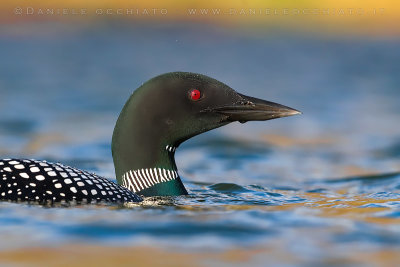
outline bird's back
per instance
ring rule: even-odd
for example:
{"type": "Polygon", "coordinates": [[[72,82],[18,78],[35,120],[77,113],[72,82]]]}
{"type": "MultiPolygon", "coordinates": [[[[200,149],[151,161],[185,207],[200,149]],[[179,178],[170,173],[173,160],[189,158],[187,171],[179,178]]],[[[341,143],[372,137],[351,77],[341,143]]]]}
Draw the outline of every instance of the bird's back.
{"type": "Polygon", "coordinates": [[[107,179],[88,172],[57,163],[27,159],[4,159],[0,161],[0,200],[21,201],[45,203],[64,202],[71,202],[71,201],[92,203],[103,202],[121,203],[128,202],[138,202],[142,200],[141,198],[126,188],[119,185],[107,179]]]}

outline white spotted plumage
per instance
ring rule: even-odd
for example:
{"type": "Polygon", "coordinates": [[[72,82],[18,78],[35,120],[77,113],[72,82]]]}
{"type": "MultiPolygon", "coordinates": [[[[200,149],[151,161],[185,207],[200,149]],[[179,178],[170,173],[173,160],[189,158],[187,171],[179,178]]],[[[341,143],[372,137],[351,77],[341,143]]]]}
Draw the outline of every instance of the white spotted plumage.
{"type": "Polygon", "coordinates": [[[0,200],[45,202],[49,201],[54,202],[67,201],[82,201],[97,202],[101,201],[108,202],[136,202],[141,201],[141,198],[129,190],[116,184],[109,180],[91,173],[57,163],[51,163],[46,161],[9,159],[4,159],[0,161],[0,200]]]}

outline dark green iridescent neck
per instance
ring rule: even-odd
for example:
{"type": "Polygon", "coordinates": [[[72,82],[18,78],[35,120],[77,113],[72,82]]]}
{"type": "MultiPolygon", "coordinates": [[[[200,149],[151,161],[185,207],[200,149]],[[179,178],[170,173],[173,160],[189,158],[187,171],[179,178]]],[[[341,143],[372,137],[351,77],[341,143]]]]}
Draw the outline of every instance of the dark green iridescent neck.
{"type": "MultiPolygon", "coordinates": [[[[114,130],[112,142],[112,151],[117,182],[122,185],[123,183],[122,179],[123,175],[130,171],[145,169],[159,168],[173,171],[177,170],[174,157],[174,151],[168,151],[167,147],[177,147],[173,139],[169,136],[162,124],[157,122],[146,116],[148,110],[143,110],[142,106],[138,105],[134,99],[140,99],[140,90],[134,93],[125,105],[118,119],[114,130]]],[[[177,195],[188,194],[179,177],[173,180],[159,183],[138,192],[140,194],[146,196],[156,196],[177,195]]]]}

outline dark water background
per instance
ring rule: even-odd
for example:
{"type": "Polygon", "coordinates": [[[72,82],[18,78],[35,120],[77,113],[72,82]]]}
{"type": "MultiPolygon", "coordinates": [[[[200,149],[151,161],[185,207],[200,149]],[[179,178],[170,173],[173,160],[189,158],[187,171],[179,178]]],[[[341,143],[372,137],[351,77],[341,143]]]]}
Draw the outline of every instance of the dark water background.
{"type": "Polygon", "coordinates": [[[83,168],[114,179],[110,145],[112,131],[121,107],[134,89],[151,77],[168,71],[189,71],[203,73],[226,83],[239,92],[281,103],[301,110],[303,115],[266,122],[236,123],[197,137],[182,145],[175,155],[181,176],[190,193],[187,197],[148,199],[142,204],[128,208],[96,206],[65,208],[48,208],[0,202],[0,249],[4,251],[73,244],[106,246],[152,247],[182,253],[189,251],[199,252],[261,249],[269,252],[253,257],[245,264],[285,266],[347,266],[395,264],[397,259],[380,256],[400,252],[400,159],[400,74],[400,39],[319,35],[245,28],[238,29],[196,24],[180,25],[173,24],[157,25],[107,22],[99,24],[81,23],[77,24],[47,23],[4,25],[0,27],[0,156],[45,159],[83,168]]]}

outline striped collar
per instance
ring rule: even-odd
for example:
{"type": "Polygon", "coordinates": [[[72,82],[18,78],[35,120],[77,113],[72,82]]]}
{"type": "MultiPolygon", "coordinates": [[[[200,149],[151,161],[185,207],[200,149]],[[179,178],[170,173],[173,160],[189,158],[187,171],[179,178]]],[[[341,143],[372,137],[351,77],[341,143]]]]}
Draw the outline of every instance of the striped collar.
{"type": "Polygon", "coordinates": [[[147,169],[133,170],[127,171],[122,177],[122,186],[127,188],[133,192],[138,192],[151,187],[157,184],[174,180],[179,177],[177,171],[158,168],[145,168],[147,169]]]}
{"type": "MultiPolygon", "coordinates": [[[[147,169],[131,170],[123,174],[122,179],[122,185],[128,189],[133,192],[138,192],[151,187],[157,184],[174,180],[179,177],[179,176],[176,170],[169,170],[161,168],[145,168],[147,169]]],[[[176,151],[176,147],[170,145],[166,145],[165,150],[168,152],[173,153],[176,151]]]]}
{"type": "Polygon", "coordinates": [[[167,150],[165,151],[171,152],[175,152],[176,148],[176,147],[170,145],[166,145],[165,149],[167,150]]]}

